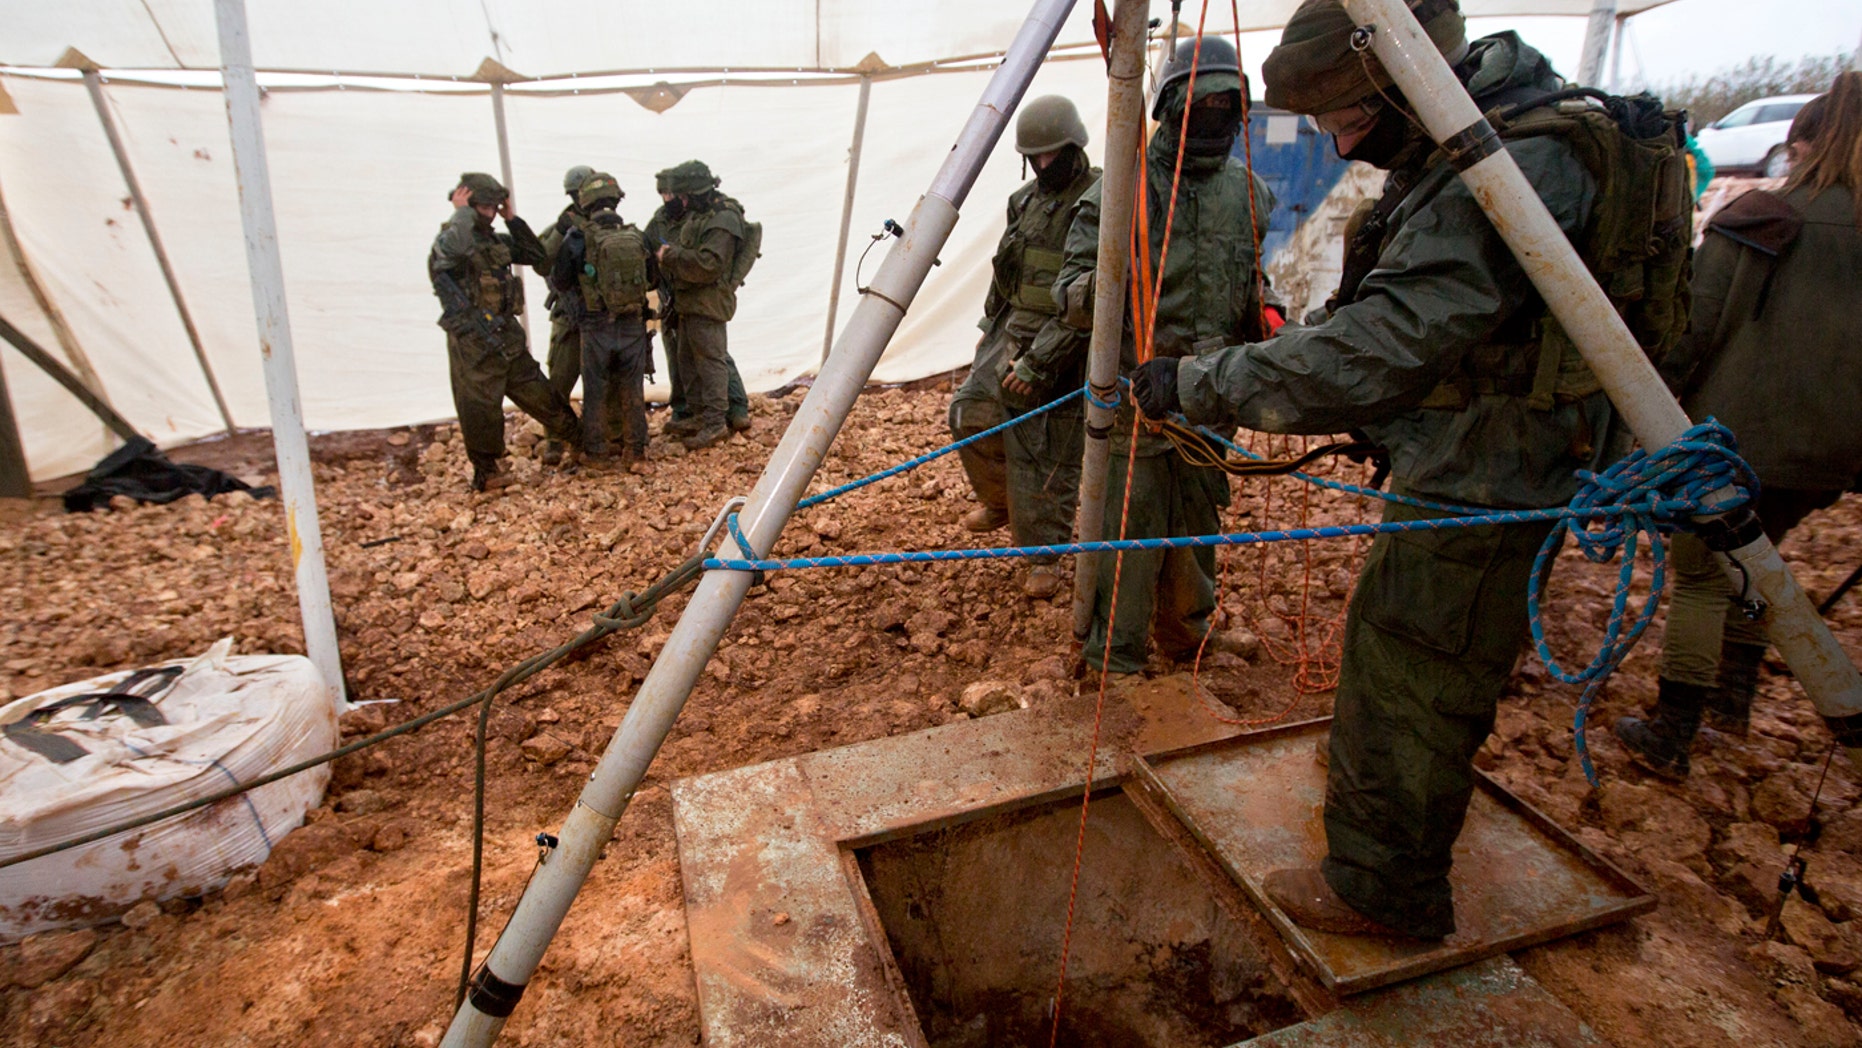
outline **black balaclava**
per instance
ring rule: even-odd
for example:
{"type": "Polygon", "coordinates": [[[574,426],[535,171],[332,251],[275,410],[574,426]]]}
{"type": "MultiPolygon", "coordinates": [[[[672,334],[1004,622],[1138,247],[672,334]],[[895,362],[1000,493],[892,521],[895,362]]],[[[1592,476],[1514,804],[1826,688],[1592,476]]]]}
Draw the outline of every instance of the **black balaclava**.
{"type": "MultiPolygon", "coordinates": [[[[1233,104],[1227,108],[1207,105],[1207,99],[1191,109],[1183,166],[1184,172],[1195,175],[1206,175],[1222,169],[1226,164],[1239,130],[1242,113],[1239,91],[1229,91],[1208,97],[1227,97],[1233,104]]],[[[1169,88],[1173,96],[1167,99],[1161,113],[1161,119],[1153,138],[1153,147],[1161,158],[1174,159],[1184,114],[1183,103],[1184,86],[1181,82],[1169,88]]]]}
{"type": "Polygon", "coordinates": [[[1083,149],[1071,143],[1064,147],[1048,165],[1036,173],[1037,180],[1042,190],[1052,193],[1068,187],[1089,164],[1083,149]]]}
{"type": "Polygon", "coordinates": [[[1385,170],[1393,170],[1407,166],[1424,156],[1432,143],[1407,113],[1407,104],[1400,94],[1392,90],[1373,127],[1350,151],[1338,154],[1344,159],[1364,162],[1385,170]]]}
{"type": "Polygon", "coordinates": [[[680,196],[675,194],[663,204],[667,217],[675,221],[683,217],[687,210],[686,201],[680,196]]]}

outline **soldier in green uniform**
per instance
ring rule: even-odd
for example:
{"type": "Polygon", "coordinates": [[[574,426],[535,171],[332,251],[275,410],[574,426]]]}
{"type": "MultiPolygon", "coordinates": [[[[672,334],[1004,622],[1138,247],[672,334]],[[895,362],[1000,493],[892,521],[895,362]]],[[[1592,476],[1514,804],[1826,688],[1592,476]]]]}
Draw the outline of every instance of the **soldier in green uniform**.
{"type": "MultiPolygon", "coordinates": [[[[712,446],[730,436],[729,376],[733,368],[728,352],[726,326],[736,309],[736,287],[729,278],[745,231],[742,205],[717,190],[719,180],[702,161],[691,160],[661,172],[666,190],[677,203],[669,202],[668,217],[675,221],[658,250],[658,261],[671,286],[671,314],[668,325],[676,330],[670,345],[677,358],[676,373],[692,416],[691,432],[681,440],[690,451],[712,446]]],[[[747,404],[739,428],[748,428],[747,404]]]]}
{"type": "MultiPolygon", "coordinates": [[[[1329,434],[1361,429],[1390,451],[1392,491],[1433,501],[1505,509],[1555,506],[1576,494],[1578,469],[1602,470],[1620,449],[1613,410],[1466,185],[1420,129],[1377,58],[1353,43],[1355,26],[1337,0],[1305,0],[1264,66],[1269,104],[1316,117],[1340,155],[1388,170],[1384,200],[1355,226],[1345,279],[1328,318],[1257,344],[1232,346],[1190,359],[1150,361],[1134,378],[1133,392],[1148,416],[1180,409],[1191,422],[1286,433],[1329,434]]],[[[1320,866],[1273,871],[1263,887],[1298,924],[1329,932],[1441,938],[1456,928],[1448,873],[1473,787],[1472,758],[1494,725],[1496,706],[1527,632],[1525,597],[1531,567],[1550,525],[1525,524],[1378,536],[1368,554],[1348,613],[1330,743],[1325,814],[1328,854],[1320,866]]],[[[1417,18],[1483,111],[1544,98],[1564,86],[1545,58],[1509,32],[1468,43],[1455,0],[1409,0],[1417,18]]],[[[1589,220],[1608,204],[1568,138],[1550,134],[1501,139],[1560,227],[1581,246],[1589,220]]],[[[1674,227],[1655,227],[1685,259],[1688,209],[1677,152],[1674,227]]],[[[1411,520],[1442,514],[1392,503],[1385,520],[1411,520]]],[[[1650,296],[1676,294],[1651,283],[1650,296]]]]}
{"type": "Polygon", "coordinates": [[[467,173],[449,196],[456,210],[435,239],[428,260],[429,275],[444,310],[439,324],[447,330],[451,385],[463,440],[474,470],[471,487],[478,492],[497,485],[498,461],[505,453],[503,400],[507,397],[544,425],[551,439],[578,446],[577,419],[566,397],[550,386],[529,351],[522,322],[523,286],[512,265],[543,265],[547,253],[529,226],[512,212],[508,191],[489,174],[467,173]],[[494,233],[493,216],[504,217],[507,233],[494,233]]]}
{"type": "MultiPolygon", "coordinates": [[[[1256,257],[1256,230],[1264,231],[1275,200],[1269,188],[1232,155],[1247,100],[1234,46],[1217,37],[1203,37],[1198,58],[1196,39],[1181,41],[1162,78],[1152,115],[1160,122],[1147,147],[1145,161],[1150,224],[1149,257],[1154,268],[1161,251],[1181,143],[1181,175],[1153,331],[1155,355],[1176,361],[1260,336],[1264,289],[1256,257]],[[1192,60],[1196,64],[1195,99],[1188,98],[1192,60]],[[1188,135],[1181,129],[1188,108],[1188,135]]],[[[1082,652],[1087,665],[1112,673],[1137,673],[1146,667],[1148,637],[1168,659],[1190,659],[1204,642],[1215,607],[1215,552],[1206,549],[1126,552],[1114,595],[1115,557],[1101,557],[1091,621],[1082,652]]],[[[1124,526],[1127,539],[1207,534],[1219,531],[1219,512],[1229,501],[1227,478],[1219,469],[1188,463],[1163,436],[1134,431],[1134,414],[1129,402],[1120,409],[1113,426],[1106,507],[1107,537],[1118,537],[1129,463],[1132,491],[1124,526]]],[[[1067,237],[1065,257],[1054,291],[1062,321],[1083,335],[1090,330],[1101,211],[1101,182],[1082,194],[1067,237]]],[[[1041,339],[1028,362],[1038,373],[1057,374],[1062,364],[1043,359],[1046,339],[1041,339]]],[[[1127,372],[1137,364],[1128,311],[1121,366],[1127,372]]],[[[1210,644],[1225,650],[1229,639],[1217,636],[1210,644]]]]}
{"type": "MultiPolygon", "coordinates": [[[[662,269],[658,287],[661,341],[666,358],[670,391],[668,405],[672,417],[663,430],[670,436],[681,437],[696,433],[696,420],[687,402],[676,349],[677,326],[669,321],[674,306],[669,273],[662,269]]],[[[651,217],[643,231],[650,247],[669,242],[676,234],[676,228],[685,216],[685,206],[678,196],[667,189],[667,170],[656,174],[656,189],[663,202],[651,217]]],[[[727,351],[728,391],[727,425],[733,432],[743,432],[751,428],[746,391],[737,366],[727,351]]]]}
{"type": "Polygon", "coordinates": [[[622,220],[615,210],[624,195],[613,176],[598,172],[585,178],[576,198],[581,218],[563,239],[549,278],[553,290],[574,304],[573,318],[582,352],[580,371],[585,391],[582,452],[590,465],[606,465],[610,430],[620,432],[622,465],[637,466],[645,459],[647,436],[643,382],[651,354],[647,293],[658,280],[657,267],[641,231],[622,220]]]}
{"type": "MultiPolygon", "coordinates": [[[[566,399],[571,398],[580,375],[581,346],[573,316],[574,303],[565,298],[562,293],[552,289],[546,304],[551,322],[549,349],[546,363],[550,384],[566,399]]],[[[575,201],[582,183],[595,172],[588,165],[575,165],[564,173],[563,188],[570,200],[554,223],[538,236],[551,264],[565,236],[582,217],[575,201]]],[[[561,441],[549,439],[541,461],[546,465],[559,465],[563,452],[561,441]]]]}
{"type": "MultiPolygon", "coordinates": [[[[955,441],[975,435],[1082,384],[1086,333],[1057,325],[1045,338],[1039,363],[1029,351],[1056,311],[1051,285],[1058,274],[1075,203],[1101,175],[1085,155],[1088,134],[1072,102],[1060,96],[1045,96],[1026,103],[1017,120],[1016,149],[1035,170],[1037,176],[1014,192],[1008,202],[1007,225],[993,260],[993,276],[979,325],[983,331],[967,381],[951,399],[949,429],[955,441]]],[[[1048,545],[1069,542],[1076,510],[1083,440],[1083,406],[1076,401],[960,450],[959,455],[980,504],[963,518],[964,528],[983,533],[1010,524],[1017,545],[1048,545]]],[[[1033,562],[1023,588],[1028,597],[1051,598],[1062,585],[1053,557],[1033,562]]]]}

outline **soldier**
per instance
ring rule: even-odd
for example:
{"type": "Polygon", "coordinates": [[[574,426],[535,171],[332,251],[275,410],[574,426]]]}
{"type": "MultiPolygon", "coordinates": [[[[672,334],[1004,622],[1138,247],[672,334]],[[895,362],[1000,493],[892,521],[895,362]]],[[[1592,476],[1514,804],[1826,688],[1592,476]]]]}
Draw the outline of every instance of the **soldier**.
{"type": "MultiPolygon", "coordinates": [[[[1575,494],[1577,469],[1602,470],[1620,449],[1611,406],[1457,172],[1424,133],[1378,59],[1353,41],[1357,29],[1338,0],[1304,0],[1264,66],[1269,104],[1315,117],[1341,156],[1389,170],[1383,201],[1355,222],[1341,287],[1329,318],[1258,344],[1233,346],[1191,359],[1149,361],[1134,378],[1133,393],[1151,418],[1179,408],[1190,421],[1288,433],[1328,434],[1363,428],[1390,452],[1393,492],[1466,506],[1531,509],[1565,503],[1575,494]]],[[[1440,939],[1456,929],[1448,872],[1473,786],[1472,758],[1494,726],[1496,706],[1527,632],[1525,597],[1532,565],[1549,523],[1383,534],[1372,544],[1349,609],[1329,749],[1325,817],[1328,852],[1321,866],[1272,871],[1263,887],[1296,923],[1322,931],[1440,939]]],[[[1628,315],[1632,330],[1650,316],[1667,318],[1654,341],[1670,343],[1689,237],[1685,173],[1672,123],[1665,123],[1668,162],[1649,167],[1673,179],[1616,177],[1608,195],[1573,146],[1585,136],[1607,147],[1627,140],[1613,117],[1592,103],[1534,108],[1564,85],[1545,58],[1509,32],[1468,43],[1455,0],[1408,0],[1422,26],[1483,110],[1506,113],[1504,144],[1555,219],[1594,268],[1659,247],[1666,283],[1636,269],[1653,313],[1628,315]],[[1591,241],[1591,229],[1619,228],[1631,243],[1591,241]],[[1668,201],[1666,213],[1625,206],[1632,196],[1668,201]]],[[[1384,519],[1409,521],[1443,514],[1391,503],[1384,519]]]]}
{"type": "MultiPolygon", "coordinates": [[[[688,405],[677,361],[676,328],[668,319],[672,310],[672,292],[669,274],[661,268],[658,287],[661,341],[666,359],[670,392],[668,406],[672,417],[662,431],[673,437],[689,436],[697,431],[696,420],[688,405]]],[[[663,202],[650,219],[643,231],[650,247],[669,242],[684,216],[684,204],[666,188],[667,170],[656,174],[656,189],[663,202]]],[[[751,429],[747,395],[737,366],[727,351],[728,389],[727,425],[734,433],[751,429]]]]}
{"type": "Polygon", "coordinates": [[[624,222],[614,211],[624,194],[611,174],[593,173],[583,181],[576,200],[582,218],[564,237],[549,280],[559,295],[576,303],[575,324],[582,353],[581,376],[585,391],[582,448],[586,462],[605,465],[609,430],[618,428],[622,434],[622,465],[639,466],[645,459],[647,436],[643,383],[651,355],[651,336],[645,325],[648,315],[647,292],[658,282],[657,266],[640,230],[624,222]]]}
{"type": "MultiPolygon", "coordinates": [[[[950,401],[949,424],[953,439],[962,441],[1084,383],[1084,336],[1074,329],[1054,325],[1038,361],[1029,350],[1057,310],[1051,286],[1059,271],[1074,204],[1101,175],[1086,156],[1087,132],[1073,103],[1057,95],[1028,101],[1017,120],[1016,147],[1037,175],[1009,197],[1007,223],[993,261],[993,276],[979,325],[983,331],[968,378],[950,401]]],[[[1077,503],[1083,436],[1083,406],[1076,401],[960,450],[960,459],[981,504],[962,518],[965,529],[983,533],[1010,523],[1016,545],[1056,545],[1070,540],[1077,503]]],[[[1047,600],[1060,590],[1061,580],[1052,557],[1033,561],[1022,588],[1028,597],[1047,600]]]]}
{"type": "MultiPolygon", "coordinates": [[[[566,400],[571,398],[580,375],[581,348],[572,310],[575,304],[553,288],[547,302],[551,324],[547,369],[551,386],[566,400]]],[[[544,231],[539,238],[549,259],[547,265],[553,262],[565,236],[582,217],[575,200],[582,183],[595,172],[588,165],[576,165],[564,172],[563,188],[570,200],[555,223],[544,231]]],[[[563,452],[561,441],[549,439],[541,461],[546,465],[559,465],[563,452]]]]}
{"type": "Polygon", "coordinates": [[[670,278],[672,305],[670,324],[676,330],[671,344],[678,360],[675,372],[692,415],[691,432],[681,439],[688,450],[697,450],[725,441],[734,429],[748,429],[747,405],[739,426],[731,427],[728,386],[732,363],[728,354],[726,326],[736,309],[736,286],[731,277],[745,230],[742,205],[717,190],[719,181],[702,161],[691,160],[660,173],[672,200],[667,201],[667,216],[675,223],[658,249],[658,263],[670,278]]]}
{"type": "MultiPolygon", "coordinates": [[[[1160,254],[1181,142],[1181,177],[1155,319],[1154,350],[1163,359],[1187,358],[1262,335],[1264,285],[1257,266],[1255,231],[1265,229],[1275,199],[1268,187],[1231,156],[1246,104],[1241,73],[1233,46],[1218,37],[1204,37],[1196,63],[1195,99],[1187,97],[1196,39],[1182,41],[1162,77],[1152,115],[1160,122],[1146,149],[1145,175],[1151,221],[1148,251],[1153,268],[1160,254]],[[1180,132],[1188,109],[1188,134],[1180,132]]],[[[1162,655],[1181,660],[1194,657],[1208,633],[1215,605],[1213,549],[1125,552],[1113,616],[1115,557],[1101,557],[1090,627],[1082,652],[1087,665],[1115,674],[1141,673],[1147,662],[1147,637],[1154,638],[1162,655]]],[[[1106,508],[1109,538],[1124,509],[1128,461],[1132,490],[1124,532],[1127,539],[1208,534],[1219,531],[1219,511],[1230,502],[1227,478],[1219,468],[1189,463],[1165,437],[1135,430],[1131,404],[1121,407],[1113,428],[1106,508]]],[[[1102,182],[1083,193],[1067,237],[1065,258],[1054,290],[1062,320],[1079,333],[1091,330],[1102,182]]],[[[1126,371],[1137,364],[1128,314],[1121,365],[1126,371]]],[[[1233,650],[1230,637],[1209,638],[1216,650],[1233,650]]]]}
{"type": "Polygon", "coordinates": [[[428,261],[429,274],[444,311],[439,323],[447,330],[451,384],[463,441],[474,470],[471,486],[475,492],[502,485],[497,462],[505,454],[503,400],[507,397],[545,426],[550,438],[573,446],[577,444],[577,419],[567,399],[550,386],[528,350],[522,321],[523,286],[511,265],[540,265],[547,255],[531,228],[513,212],[507,190],[489,174],[466,173],[449,197],[456,210],[434,241],[428,261]],[[504,217],[507,233],[494,233],[493,216],[504,217]]]}

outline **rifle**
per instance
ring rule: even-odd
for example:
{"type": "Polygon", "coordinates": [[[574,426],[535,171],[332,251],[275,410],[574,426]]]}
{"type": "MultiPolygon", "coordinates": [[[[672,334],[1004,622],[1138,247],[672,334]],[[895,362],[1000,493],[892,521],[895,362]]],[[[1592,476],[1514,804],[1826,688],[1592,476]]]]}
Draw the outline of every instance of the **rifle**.
{"type": "Polygon", "coordinates": [[[476,335],[488,342],[494,340],[501,323],[500,319],[478,309],[470,296],[451,272],[430,265],[429,270],[433,289],[441,304],[442,314],[436,323],[450,334],[462,338],[476,335]]]}

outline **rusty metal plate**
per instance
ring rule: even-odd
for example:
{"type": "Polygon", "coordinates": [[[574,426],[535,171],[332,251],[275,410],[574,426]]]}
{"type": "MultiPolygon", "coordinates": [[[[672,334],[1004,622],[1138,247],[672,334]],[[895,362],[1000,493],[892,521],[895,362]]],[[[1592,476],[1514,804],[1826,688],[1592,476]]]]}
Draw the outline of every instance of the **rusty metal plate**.
{"type": "Polygon", "coordinates": [[[1235,1048],[1557,1048],[1608,1048],[1607,1042],[1508,958],[1497,957],[1351,1000],[1324,1016],[1252,1039],[1235,1048]]]}
{"type": "Polygon", "coordinates": [[[1317,864],[1326,852],[1322,815],[1326,774],[1315,749],[1329,732],[1329,718],[1138,760],[1136,772],[1150,779],[1170,807],[1254,901],[1323,984],[1339,994],[1357,993],[1630,918],[1655,908],[1655,898],[1540,814],[1481,774],[1455,854],[1452,875],[1458,933],[1437,944],[1327,934],[1297,927],[1259,888],[1263,876],[1276,868],[1317,864]]]}

